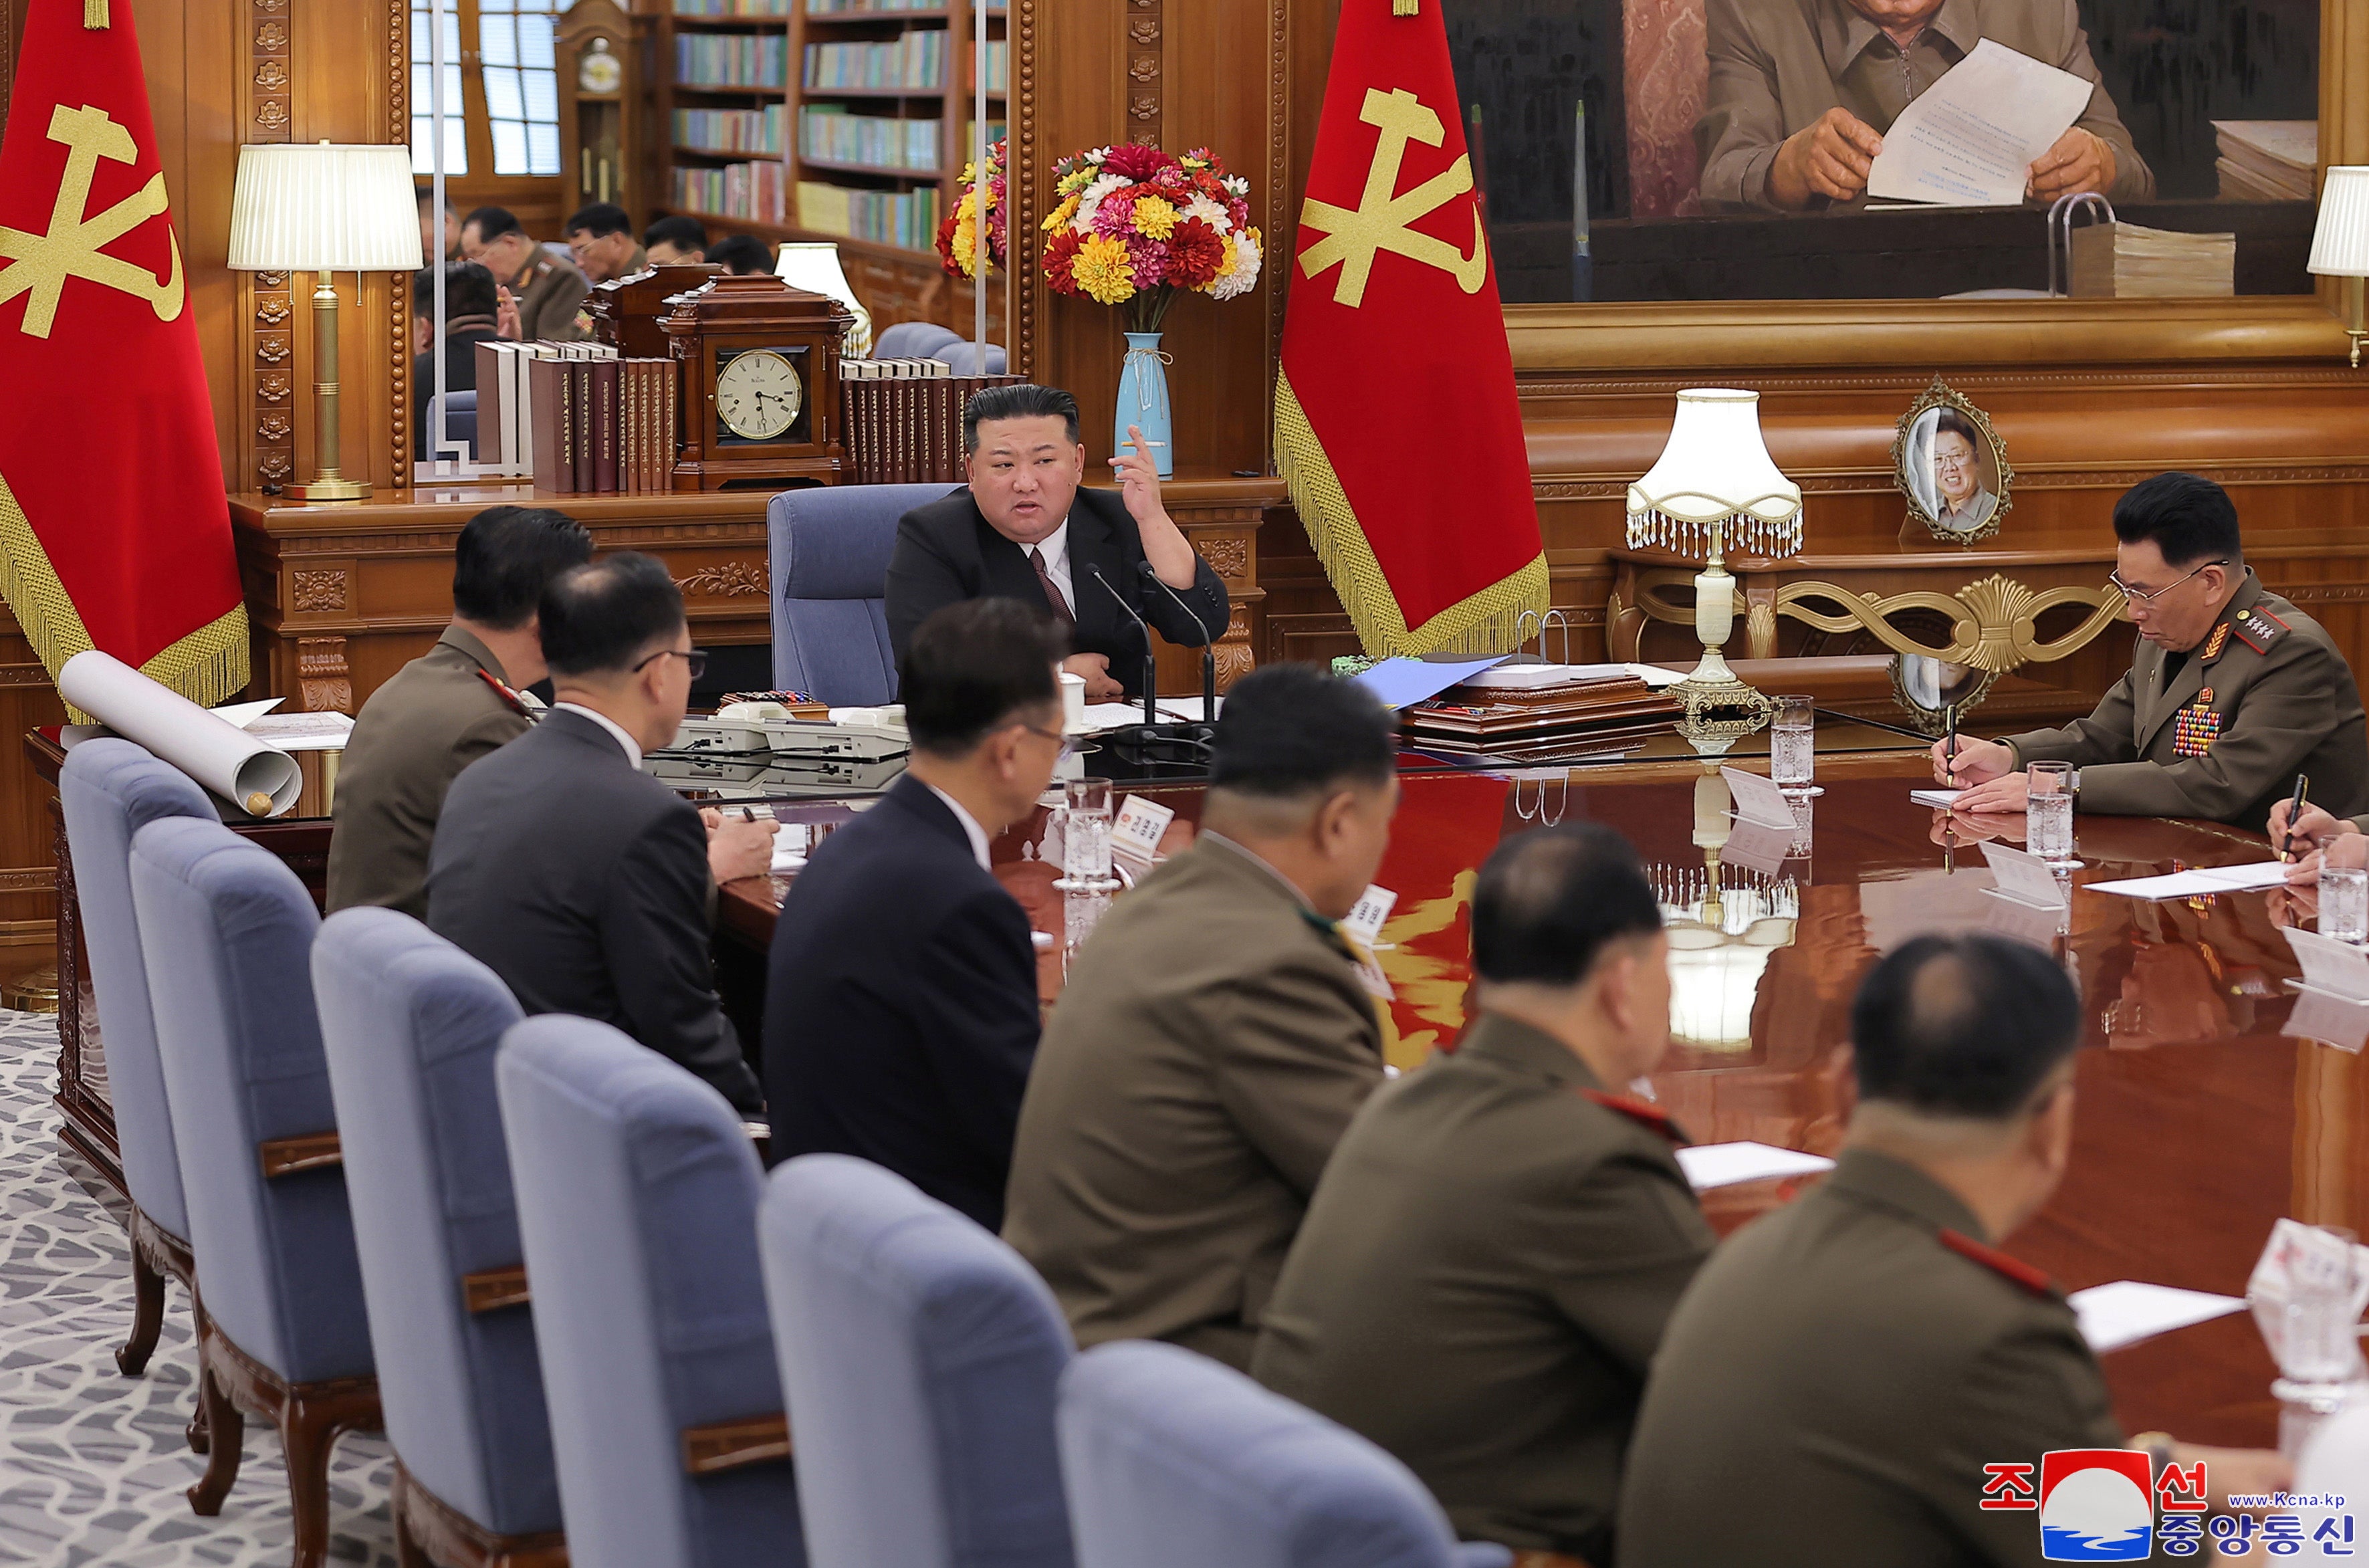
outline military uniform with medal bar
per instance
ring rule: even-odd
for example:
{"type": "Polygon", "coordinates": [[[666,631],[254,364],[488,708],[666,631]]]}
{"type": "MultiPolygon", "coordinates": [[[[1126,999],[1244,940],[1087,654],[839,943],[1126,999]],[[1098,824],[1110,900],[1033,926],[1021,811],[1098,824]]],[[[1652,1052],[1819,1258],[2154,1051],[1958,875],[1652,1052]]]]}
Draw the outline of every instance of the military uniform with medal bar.
{"type": "Polygon", "coordinates": [[[2130,670],[2088,717],[2060,727],[2003,738],[2020,771],[2031,761],[2064,761],[2077,769],[2077,807],[2082,812],[2207,819],[2261,831],[2274,802],[2287,798],[2298,772],[2309,775],[2311,798],[2341,818],[2369,811],[2369,729],[2352,670],[2325,629],[2289,601],[2265,589],[2250,569],[2203,643],[2180,654],[2139,638],[2130,670]]]}

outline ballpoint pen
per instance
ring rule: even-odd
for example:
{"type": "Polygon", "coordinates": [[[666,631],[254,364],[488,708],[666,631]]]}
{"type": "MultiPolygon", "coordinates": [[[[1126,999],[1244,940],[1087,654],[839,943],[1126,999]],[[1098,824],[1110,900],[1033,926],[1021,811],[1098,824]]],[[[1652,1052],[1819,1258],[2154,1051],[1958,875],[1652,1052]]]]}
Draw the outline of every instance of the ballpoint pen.
{"type": "Polygon", "coordinates": [[[2307,776],[2300,772],[2297,776],[2290,801],[2285,828],[2282,835],[2280,858],[2283,863],[2291,863],[2295,858],[2292,849],[2292,842],[2296,820],[2307,792],[2307,776]]]}

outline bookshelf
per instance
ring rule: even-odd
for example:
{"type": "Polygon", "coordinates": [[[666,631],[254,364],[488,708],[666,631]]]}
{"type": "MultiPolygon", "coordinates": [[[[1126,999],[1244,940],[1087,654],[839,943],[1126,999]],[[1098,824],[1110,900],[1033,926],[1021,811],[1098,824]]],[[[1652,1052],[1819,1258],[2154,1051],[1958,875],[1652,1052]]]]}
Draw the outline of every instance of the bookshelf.
{"type": "MultiPolygon", "coordinates": [[[[970,56],[976,14],[968,0],[927,5],[892,0],[670,0],[656,41],[656,73],[665,80],[655,134],[667,170],[653,192],[657,209],[697,215],[712,231],[749,233],[765,240],[837,240],[851,280],[881,326],[900,319],[937,319],[958,326],[968,320],[970,285],[943,276],[934,247],[936,229],[956,202],[974,107],[970,56]]],[[[1009,72],[1004,7],[989,6],[990,126],[1001,129],[1009,72]]],[[[990,285],[990,310],[1001,316],[1001,282],[990,285]]]]}

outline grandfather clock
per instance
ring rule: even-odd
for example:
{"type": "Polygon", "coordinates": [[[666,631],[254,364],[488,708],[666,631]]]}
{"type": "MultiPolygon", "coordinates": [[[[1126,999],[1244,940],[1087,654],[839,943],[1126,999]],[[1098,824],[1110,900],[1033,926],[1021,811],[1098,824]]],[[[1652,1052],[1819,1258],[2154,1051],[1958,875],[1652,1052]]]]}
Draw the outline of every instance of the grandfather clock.
{"type": "Polygon", "coordinates": [[[837,485],[848,475],[840,394],[840,355],[853,315],[834,298],[794,289],[772,275],[723,276],[677,298],[661,324],[681,371],[681,444],[672,484],[678,492],[782,487],[802,482],[837,485]]]}

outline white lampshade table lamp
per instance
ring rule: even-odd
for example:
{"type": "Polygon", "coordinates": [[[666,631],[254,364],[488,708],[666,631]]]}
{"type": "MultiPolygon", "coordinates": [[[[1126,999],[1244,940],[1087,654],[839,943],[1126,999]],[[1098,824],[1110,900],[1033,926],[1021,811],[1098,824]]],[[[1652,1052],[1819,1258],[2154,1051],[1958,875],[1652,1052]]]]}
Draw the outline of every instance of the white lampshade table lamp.
{"type": "Polygon", "coordinates": [[[1721,651],[1733,631],[1735,607],[1734,579],[1724,566],[1727,546],[1766,558],[1797,555],[1802,543],[1801,488],[1782,475],[1767,451],[1757,420],[1757,393],[1738,390],[1694,389],[1677,392],[1676,418],[1665,450],[1648,474],[1628,488],[1627,541],[1631,549],[1659,548],[1705,561],[1705,569],[1694,578],[1696,632],[1706,651],[1699,666],[1671,692],[1684,704],[1689,724],[1708,733],[1747,733],[1766,723],[1772,710],[1768,699],[1735,677],[1721,651]]]}
{"type": "Polygon", "coordinates": [[[2351,365],[2359,368],[2364,338],[2369,338],[2369,315],[2364,315],[2364,278],[2369,278],[2369,166],[2333,166],[2325,171],[2314,241],[2306,268],[2311,274],[2343,278],[2346,302],[2345,326],[2351,344],[2351,365]]]}
{"type": "Polygon", "coordinates": [[[369,498],[372,486],[340,475],[338,298],[331,279],[335,271],[414,272],[424,265],[413,190],[410,150],[403,145],[339,145],[326,143],[242,145],[234,191],[228,264],[234,269],[259,271],[315,271],[315,478],[284,486],[285,497],[303,501],[349,501],[369,498]]]}

